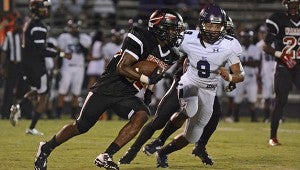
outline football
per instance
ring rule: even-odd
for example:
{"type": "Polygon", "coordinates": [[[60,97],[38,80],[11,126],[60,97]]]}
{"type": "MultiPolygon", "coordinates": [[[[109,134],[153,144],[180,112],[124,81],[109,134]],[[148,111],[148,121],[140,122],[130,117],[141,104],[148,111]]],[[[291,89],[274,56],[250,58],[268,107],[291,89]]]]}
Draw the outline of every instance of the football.
{"type": "MultiPolygon", "coordinates": [[[[142,60],[144,61],[140,61],[134,64],[133,66],[137,72],[141,73],[147,76],[151,75],[151,74],[158,65],[157,63],[150,61],[142,60]]],[[[163,71],[164,70],[160,67],[159,66],[158,73],[159,74],[161,74],[163,71]]]]}

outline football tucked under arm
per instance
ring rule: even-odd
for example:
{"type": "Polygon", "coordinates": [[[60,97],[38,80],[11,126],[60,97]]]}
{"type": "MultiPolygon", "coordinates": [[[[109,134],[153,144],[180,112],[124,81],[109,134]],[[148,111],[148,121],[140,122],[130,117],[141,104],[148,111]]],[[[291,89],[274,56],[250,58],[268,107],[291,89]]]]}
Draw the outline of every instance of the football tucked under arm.
{"type": "Polygon", "coordinates": [[[157,82],[163,78],[163,74],[165,70],[157,65],[157,63],[149,61],[140,61],[133,65],[133,66],[137,72],[141,73],[140,81],[143,83],[150,85],[152,84],[156,84],[157,82]]]}

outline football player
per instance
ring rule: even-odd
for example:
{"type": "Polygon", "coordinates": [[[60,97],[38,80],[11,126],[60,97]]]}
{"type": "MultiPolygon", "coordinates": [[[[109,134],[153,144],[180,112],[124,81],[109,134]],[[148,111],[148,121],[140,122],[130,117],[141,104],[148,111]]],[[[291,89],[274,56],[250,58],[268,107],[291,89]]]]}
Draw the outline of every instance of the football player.
{"type": "Polygon", "coordinates": [[[148,76],[138,72],[132,66],[139,61],[145,60],[154,62],[161,67],[167,69],[178,60],[178,56],[172,47],[180,45],[184,36],[180,33],[183,31],[183,20],[180,14],[169,9],[160,9],[151,14],[147,28],[134,27],[130,30],[125,39],[121,49],[108,64],[104,73],[100,77],[95,85],[91,89],[86,98],[79,116],[75,122],[65,125],[52,139],[47,142],[40,142],[34,165],[36,169],[45,169],[47,165],[47,158],[51,152],[58,146],[73,137],[82,134],[86,132],[95,125],[102,113],[108,109],[112,110],[121,117],[125,119],[129,119],[128,123],[121,129],[117,136],[104,152],[97,156],[94,163],[99,167],[103,167],[107,169],[114,170],[119,169],[118,165],[113,161],[113,155],[121,149],[127,143],[134,138],[147,120],[150,112],[148,107],[143,100],[135,96],[138,91],[137,81],[148,85],[149,89],[161,79],[163,75],[157,73],[158,67],[148,76]]]}
{"type": "Polygon", "coordinates": [[[286,104],[288,99],[289,91],[293,82],[297,88],[300,89],[300,55],[299,51],[300,33],[299,0],[283,0],[282,3],[286,8],[286,12],[277,12],[273,14],[266,20],[267,32],[264,49],[265,52],[274,56],[277,63],[276,65],[275,78],[274,89],[275,87],[275,107],[271,117],[271,127],[269,145],[274,146],[280,145],[277,136],[277,132],[279,124],[280,119],[283,113],[283,109],[286,104]],[[272,43],[274,43],[274,48],[272,47],[272,43]]]}
{"type": "Polygon", "coordinates": [[[92,41],[89,35],[80,32],[80,28],[82,23],[82,20],[72,19],[67,22],[67,29],[66,27],[67,32],[60,34],[57,40],[58,44],[58,48],[59,48],[67,53],[72,55],[72,60],[63,59],[61,69],[61,79],[59,83],[56,112],[59,119],[62,113],[62,109],[64,106],[64,99],[67,94],[68,96],[69,90],[72,95],[71,108],[72,113],[71,118],[74,119],[78,116],[79,110],[79,103],[78,98],[81,93],[82,86],[84,78],[85,72],[85,60],[89,55],[89,49],[92,41]]]}
{"type": "MultiPolygon", "coordinates": [[[[213,111],[213,105],[216,94],[216,90],[217,84],[221,77],[227,81],[237,83],[243,81],[244,77],[244,72],[239,57],[242,52],[241,46],[235,38],[226,36],[226,14],[217,4],[210,4],[200,11],[199,25],[200,30],[189,30],[185,32],[185,38],[179,49],[188,56],[189,64],[186,71],[181,78],[178,84],[178,90],[180,106],[181,111],[177,114],[172,116],[171,121],[173,125],[183,124],[186,119],[185,129],[184,132],[179,135],[170,143],[158,150],[156,155],[157,161],[157,167],[167,168],[168,166],[167,155],[183,148],[190,143],[194,143],[199,140],[203,132],[203,130],[211,118],[213,111]],[[223,66],[228,63],[233,73],[231,74],[223,66]]],[[[163,131],[169,132],[167,125],[163,131]]]]}
{"type": "MultiPolygon", "coordinates": [[[[271,55],[264,52],[262,54],[261,61],[261,65],[260,74],[262,82],[262,96],[264,100],[264,115],[263,122],[268,123],[270,118],[271,107],[272,101],[273,101],[275,96],[274,89],[274,81],[275,67],[276,65],[275,58],[271,55]]],[[[264,40],[266,33],[266,28],[263,24],[258,27],[257,37],[259,41],[255,45],[260,48],[262,51],[262,49],[265,44],[264,40]]]]}
{"type": "MultiPolygon", "coordinates": [[[[23,28],[22,45],[22,61],[23,71],[29,84],[32,90],[25,94],[19,105],[12,105],[11,110],[11,117],[13,117],[23,109],[21,108],[28,108],[26,105],[33,105],[34,111],[32,118],[32,121],[29,128],[25,130],[27,134],[39,135],[43,135],[43,133],[38,131],[35,127],[41,115],[46,109],[48,86],[47,71],[45,63],[45,57],[54,57],[58,55],[62,57],[71,58],[71,56],[59,51],[54,48],[47,48],[46,45],[47,32],[48,32],[46,25],[42,21],[49,16],[49,8],[51,4],[49,0],[29,0],[29,8],[32,14],[31,19],[25,23],[23,28]]],[[[25,114],[30,114],[31,110],[29,108],[28,113],[25,114]]]]}
{"type": "MultiPolygon", "coordinates": [[[[186,57],[188,56],[184,56],[178,61],[176,70],[173,77],[173,82],[170,88],[159,103],[157,110],[153,119],[143,127],[137,139],[131,147],[119,161],[120,164],[130,164],[133,159],[134,159],[144,143],[149,139],[150,139],[155,132],[156,131],[161,129],[167,124],[168,128],[165,129],[173,129],[169,131],[163,131],[159,137],[154,140],[149,144],[145,145],[143,152],[149,155],[154,153],[163,146],[169,136],[174,132],[180,128],[182,124],[173,125],[173,123],[169,120],[174,113],[176,114],[180,107],[178,99],[177,87],[181,76],[183,75],[184,70],[186,71],[187,62],[186,57]]],[[[200,158],[202,162],[209,165],[213,165],[213,160],[208,154],[205,147],[209,139],[215,130],[218,124],[221,113],[221,107],[217,95],[214,101],[213,113],[208,123],[205,127],[202,135],[193,150],[192,153],[200,158]]],[[[233,36],[234,28],[233,23],[230,17],[227,17],[226,33],[233,36]]],[[[231,82],[225,87],[225,91],[229,92],[235,89],[235,83],[231,82]]]]}
{"type": "Polygon", "coordinates": [[[256,122],[258,121],[256,116],[255,109],[255,104],[257,100],[257,92],[258,88],[257,79],[258,69],[262,52],[257,46],[253,44],[253,39],[254,33],[251,29],[245,28],[244,30],[240,32],[240,35],[242,46],[243,51],[241,56],[240,56],[245,72],[245,81],[237,85],[235,92],[234,101],[235,105],[234,114],[234,121],[239,123],[239,119],[240,105],[242,103],[244,96],[245,91],[246,93],[246,97],[248,102],[248,106],[250,110],[251,118],[251,122],[256,122]]]}

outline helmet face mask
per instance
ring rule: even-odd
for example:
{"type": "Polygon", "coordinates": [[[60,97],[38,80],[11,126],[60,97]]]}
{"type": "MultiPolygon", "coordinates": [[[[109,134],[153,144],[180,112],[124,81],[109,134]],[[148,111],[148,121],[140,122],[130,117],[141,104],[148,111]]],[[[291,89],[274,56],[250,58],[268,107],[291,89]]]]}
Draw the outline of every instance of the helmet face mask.
{"type": "Polygon", "coordinates": [[[30,0],[29,3],[29,8],[32,13],[41,19],[43,19],[49,17],[49,9],[51,5],[51,2],[48,0],[30,0]]]}
{"type": "Polygon", "coordinates": [[[68,19],[67,26],[67,31],[73,35],[75,36],[79,34],[81,28],[82,22],[81,20],[74,19],[70,19],[69,21],[68,19]]]}
{"type": "Polygon", "coordinates": [[[218,6],[214,4],[210,4],[203,9],[201,10],[199,20],[200,34],[203,40],[204,41],[210,44],[212,44],[221,39],[225,36],[226,32],[226,23],[227,25],[226,14],[224,10],[223,10],[218,6]]]}
{"type": "Polygon", "coordinates": [[[286,8],[289,15],[292,16],[299,15],[300,5],[299,0],[283,0],[282,3],[286,8]]]}
{"type": "Polygon", "coordinates": [[[150,17],[148,24],[148,29],[152,32],[153,32],[156,38],[162,41],[166,41],[170,46],[179,46],[183,39],[184,24],[181,15],[169,9],[159,9],[154,12],[150,17]]]}

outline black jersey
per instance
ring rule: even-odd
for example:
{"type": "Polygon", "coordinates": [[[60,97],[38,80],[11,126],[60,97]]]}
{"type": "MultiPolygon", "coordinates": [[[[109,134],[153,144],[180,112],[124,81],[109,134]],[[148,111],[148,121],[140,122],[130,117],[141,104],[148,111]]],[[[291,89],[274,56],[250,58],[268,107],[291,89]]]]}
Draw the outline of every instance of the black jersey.
{"type": "Polygon", "coordinates": [[[130,53],[133,56],[139,61],[146,60],[156,62],[159,66],[163,68],[167,68],[175,63],[178,57],[173,50],[169,47],[161,47],[156,39],[151,32],[145,29],[137,27],[133,27],[129,32],[125,39],[121,49],[108,64],[105,71],[102,76],[101,75],[94,87],[92,87],[92,91],[95,92],[113,96],[121,96],[134,95],[139,91],[134,81],[132,81],[123,76],[118,74],[116,70],[117,65],[122,55],[126,52],[130,53]]]}
{"type": "Polygon", "coordinates": [[[36,77],[42,76],[42,75],[46,74],[45,57],[55,57],[58,53],[55,49],[46,47],[47,29],[46,25],[39,19],[32,19],[25,23],[23,31],[22,40],[22,63],[25,74],[28,75],[36,77]]]}
{"type": "MultiPolygon", "coordinates": [[[[282,12],[278,12],[270,16],[271,17],[266,20],[266,25],[268,28],[269,33],[275,35],[275,40],[270,40],[266,39],[266,43],[270,45],[270,44],[274,43],[276,52],[277,51],[281,51],[286,54],[291,56],[294,60],[296,60],[299,65],[300,61],[300,53],[299,49],[300,41],[300,18],[298,17],[297,21],[292,20],[286,13],[282,12]]],[[[276,61],[280,64],[284,65],[280,58],[276,58],[276,61]]]]}

